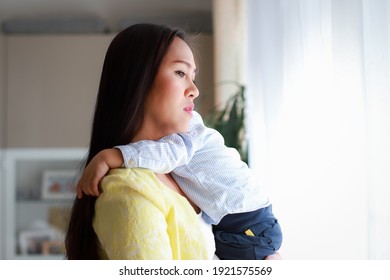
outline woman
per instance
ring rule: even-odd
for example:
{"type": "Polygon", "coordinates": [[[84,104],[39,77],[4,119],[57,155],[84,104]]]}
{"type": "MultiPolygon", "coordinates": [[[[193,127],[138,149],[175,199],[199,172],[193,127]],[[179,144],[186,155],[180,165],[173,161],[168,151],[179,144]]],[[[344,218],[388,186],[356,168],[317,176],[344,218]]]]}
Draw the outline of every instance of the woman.
{"type": "MultiPolygon", "coordinates": [[[[108,49],[104,63],[94,116],[89,152],[86,164],[100,151],[111,147],[141,140],[156,140],[168,134],[188,131],[194,105],[194,99],[200,94],[194,83],[196,69],[193,54],[188,44],[186,35],[182,31],[152,24],[138,24],[125,29],[114,38],[108,49]]],[[[72,211],[65,242],[68,259],[209,259],[213,254],[213,238],[211,229],[204,231],[201,221],[199,208],[187,199],[175,181],[169,174],[155,174],[145,169],[118,169],[110,172],[101,183],[102,194],[99,198],[87,196],[75,200],[72,211]]]]}

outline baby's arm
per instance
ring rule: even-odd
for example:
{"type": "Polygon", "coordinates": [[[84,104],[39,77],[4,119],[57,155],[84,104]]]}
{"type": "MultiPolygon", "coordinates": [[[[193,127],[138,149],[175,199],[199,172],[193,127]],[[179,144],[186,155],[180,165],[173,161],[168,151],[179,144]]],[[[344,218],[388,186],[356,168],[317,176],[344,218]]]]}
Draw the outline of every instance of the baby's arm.
{"type": "Polygon", "coordinates": [[[117,146],[115,147],[121,150],[124,162],[124,167],[131,168],[137,167],[150,169],[152,172],[163,174],[169,173],[178,167],[188,164],[197,150],[199,150],[204,144],[205,140],[210,132],[204,125],[201,116],[196,112],[194,112],[194,116],[191,121],[189,132],[169,135],[162,138],[156,141],[146,140],[122,146],[117,146]]]}
{"type": "Polygon", "coordinates": [[[123,162],[123,158],[120,150],[114,148],[112,149],[106,149],[99,152],[89,163],[85,168],[83,173],[77,185],[77,194],[78,198],[82,198],[83,192],[88,195],[98,196],[99,194],[98,184],[108,171],[109,169],[122,167],[123,162]]]}
{"type": "Polygon", "coordinates": [[[177,167],[188,164],[195,152],[202,147],[204,140],[207,136],[208,131],[205,127],[199,114],[194,112],[194,117],[191,124],[189,132],[181,134],[173,134],[162,138],[156,141],[146,140],[133,143],[127,145],[117,146],[113,149],[107,149],[100,152],[96,155],[86,167],[77,186],[77,194],[80,199],[83,193],[90,195],[99,196],[98,184],[109,169],[123,166],[127,168],[135,168],[137,167],[150,169],[153,172],[162,174],[169,173],[177,167]]]}
{"type": "Polygon", "coordinates": [[[195,151],[195,148],[192,141],[186,136],[181,136],[178,134],[172,134],[155,141],[145,140],[125,145],[114,147],[121,151],[124,163],[124,167],[129,168],[137,167],[150,169],[152,172],[163,174],[169,173],[177,167],[188,164],[195,151]]]}
{"type": "Polygon", "coordinates": [[[164,174],[172,171],[176,167],[187,164],[193,153],[191,142],[176,134],[165,137],[157,141],[144,140],[126,145],[118,146],[112,149],[105,149],[98,153],[90,162],[86,167],[77,185],[77,194],[78,198],[82,198],[83,192],[88,195],[97,196],[99,195],[98,185],[100,181],[110,169],[117,168],[123,166],[127,168],[134,168],[138,167],[150,169],[154,172],[164,174]]]}

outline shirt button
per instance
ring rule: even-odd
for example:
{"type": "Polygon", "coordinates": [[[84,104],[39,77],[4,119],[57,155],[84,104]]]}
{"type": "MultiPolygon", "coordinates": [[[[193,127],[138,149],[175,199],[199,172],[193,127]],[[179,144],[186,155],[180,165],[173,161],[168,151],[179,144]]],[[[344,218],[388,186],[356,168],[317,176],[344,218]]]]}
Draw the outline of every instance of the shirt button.
{"type": "Polygon", "coordinates": [[[134,160],[129,160],[128,162],[128,166],[131,168],[135,166],[135,164],[134,160]]]}

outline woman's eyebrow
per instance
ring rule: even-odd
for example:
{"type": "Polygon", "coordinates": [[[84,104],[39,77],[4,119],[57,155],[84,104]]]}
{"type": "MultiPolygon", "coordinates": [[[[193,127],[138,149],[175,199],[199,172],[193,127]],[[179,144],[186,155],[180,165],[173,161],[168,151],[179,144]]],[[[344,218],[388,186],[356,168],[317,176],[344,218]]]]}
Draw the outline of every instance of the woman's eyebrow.
{"type": "Polygon", "coordinates": [[[187,61],[183,60],[179,60],[181,59],[173,61],[173,63],[180,63],[185,64],[188,68],[192,69],[192,68],[194,69],[193,72],[197,72],[197,71],[196,67],[193,68],[192,64],[187,61]]]}

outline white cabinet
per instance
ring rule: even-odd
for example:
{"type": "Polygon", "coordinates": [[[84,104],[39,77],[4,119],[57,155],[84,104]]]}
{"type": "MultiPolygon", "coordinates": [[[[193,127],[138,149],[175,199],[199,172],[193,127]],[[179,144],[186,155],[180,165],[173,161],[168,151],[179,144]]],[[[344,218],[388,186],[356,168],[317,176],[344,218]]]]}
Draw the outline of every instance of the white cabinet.
{"type": "Polygon", "coordinates": [[[3,224],[4,219],[3,215],[4,211],[3,210],[4,206],[5,188],[4,170],[3,157],[3,149],[0,149],[0,260],[4,258],[3,255],[3,239],[4,235],[3,233],[4,229],[3,224]]]}
{"type": "Polygon", "coordinates": [[[64,259],[64,253],[63,243],[64,234],[69,212],[75,197],[75,185],[85,157],[87,150],[83,148],[68,148],[64,149],[8,149],[3,151],[4,167],[1,202],[3,215],[2,232],[2,259],[64,259]]]}

